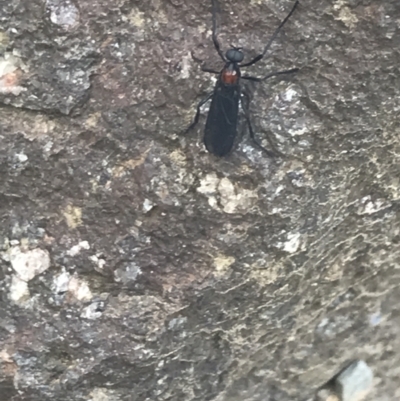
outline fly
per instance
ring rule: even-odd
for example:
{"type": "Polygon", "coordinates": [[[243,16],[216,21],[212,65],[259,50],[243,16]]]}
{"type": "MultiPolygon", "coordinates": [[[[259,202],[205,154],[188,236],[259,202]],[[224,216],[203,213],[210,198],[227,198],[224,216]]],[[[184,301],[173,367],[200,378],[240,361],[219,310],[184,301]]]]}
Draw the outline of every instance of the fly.
{"type": "MultiPolygon", "coordinates": [[[[249,109],[250,97],[245,91],[241,91],[240,80],[243,79],[258,82],[264,81],[272,77],[287,74],[297,73],[298,68],[270,73],[265,76],[260,78],[246,75],[241,75],[241,68],[250,66],[261,60],[265,55],[282,28],[294,12],[299,3],[297,0],[289,13],[277,28],[261,53],[247,63],[242,63],[244,55],[239,47],[231,47],[224,55],[217,37],[217,16],[219,7],[218,0],[212,0],[212,38],[215,48],[225,65],[221,71],[216,71],[202,67],[202,71],[219,74],[214,90],[210,93],[198,104],[196,114],[193,123],[186,129],[185,134],[192,129],[198,123],[200,115],[200,109],[207,101],[211,100],[210,108],[208,114],[205,127],[204,138],[204,143],[208,151],[213,154],[220,157],[225,156],[230,153],[234,145],[237,134],[237,129],[239,109],[239,101],[241,98],[241,103],[244,113],[250,136],[253,142],[269,156],[273,158],[278,151],[273,152],[263,147],[256,138],[250,119],[250,113],[249,109]]],[[[268,136],[267,135],[267,139],[272,149],[276,149],[268,136]]]]}

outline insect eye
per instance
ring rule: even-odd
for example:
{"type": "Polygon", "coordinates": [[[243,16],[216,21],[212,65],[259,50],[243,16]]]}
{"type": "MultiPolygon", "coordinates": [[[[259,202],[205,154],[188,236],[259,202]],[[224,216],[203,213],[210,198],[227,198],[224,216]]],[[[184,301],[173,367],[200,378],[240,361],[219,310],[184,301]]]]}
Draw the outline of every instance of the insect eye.
{"type": "Polygon", "coordinates": [[[226,57],[229,61],[238,63],[242,61],[244,57],[243,53],[240,50],[236,49],[229,49],[226,53],[226,57]]]}

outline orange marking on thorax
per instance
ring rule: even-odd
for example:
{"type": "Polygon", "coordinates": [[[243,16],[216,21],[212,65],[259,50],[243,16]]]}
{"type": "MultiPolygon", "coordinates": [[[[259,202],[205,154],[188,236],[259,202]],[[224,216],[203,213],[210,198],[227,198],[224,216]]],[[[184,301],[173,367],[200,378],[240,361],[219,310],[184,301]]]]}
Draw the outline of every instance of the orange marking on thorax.
{"type": "Polygon", "coordinates": [[[222,71],[221,78],[222,82],[226,84],[235,84],[237,83],[239,78],[237,73],[234,70],[232,71],[225,69],[222,71]]]}

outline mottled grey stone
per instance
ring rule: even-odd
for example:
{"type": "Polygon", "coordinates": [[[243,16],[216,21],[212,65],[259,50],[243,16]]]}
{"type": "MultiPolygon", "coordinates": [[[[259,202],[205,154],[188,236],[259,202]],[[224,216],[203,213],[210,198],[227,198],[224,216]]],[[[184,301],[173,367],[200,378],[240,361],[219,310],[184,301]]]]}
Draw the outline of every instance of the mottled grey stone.
{"type": "MultiPolygon", "coordinates": [[[[0,0],[0,386],[6,400],[17,401],[286,401],[310,399],[352,359],[365,359],[376,377],[369,398],[376,401],[398,400],[398,367],[400,363],[400,192],[399,163],[400,57],[399,38],[400,5],[398,0],[301,0],[300,5],[271,48],[271,55],[245,72],[256,76],[296,67],[301,69],[295,76],[244,85],[252,94],[252,120],[257,138],[268,148],[266,134],[286,157],[271,160],[254,147],[246,132],[232,155],[221,160],[207,153],[201,141],[207,106],[202,109],[199,126],[189,135],[180,135],[193,119],[196,104],[212,89],[215,81],[192,58],[191,53],[211,68],[220,69],[223,65],[212,44],[210,0],[0,0]],[[17,250],[24,255],[47,255],[46,269],[37,269],[24,280],[15,275],[12,262],[17,250]]],[[[295,0],[238,1],[221,0],[220,42],[224,51],[231,45],[242,46],[247,60],[257,55],[295,0]]],[[[242,117],[239,133],[245,128],[242,117]]]]}

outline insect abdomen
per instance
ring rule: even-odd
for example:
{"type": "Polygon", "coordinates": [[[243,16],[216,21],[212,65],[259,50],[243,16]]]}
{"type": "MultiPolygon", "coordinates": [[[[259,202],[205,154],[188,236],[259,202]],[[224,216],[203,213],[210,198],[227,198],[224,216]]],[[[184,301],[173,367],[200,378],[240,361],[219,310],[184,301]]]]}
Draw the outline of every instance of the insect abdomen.
{"type": "Polygon", "coordinates": [[[207,150],[217,156],[225,156],[230,152],[234,144],[237,132],[238,112],[240,93],[238,85],[225,85],[221,82],[216,85],[206,123],[204,141],[207,150]]]}

